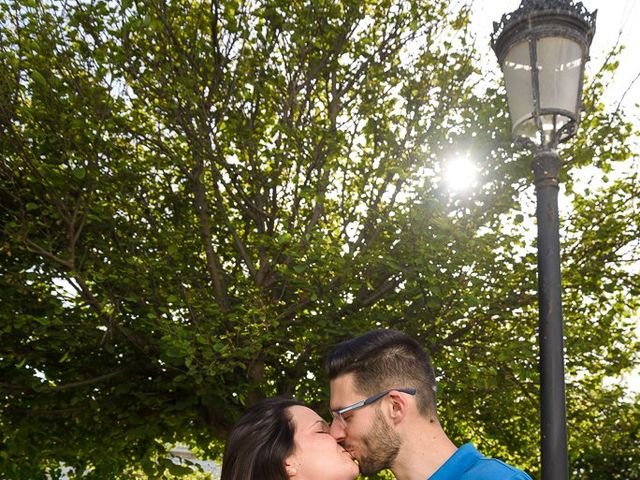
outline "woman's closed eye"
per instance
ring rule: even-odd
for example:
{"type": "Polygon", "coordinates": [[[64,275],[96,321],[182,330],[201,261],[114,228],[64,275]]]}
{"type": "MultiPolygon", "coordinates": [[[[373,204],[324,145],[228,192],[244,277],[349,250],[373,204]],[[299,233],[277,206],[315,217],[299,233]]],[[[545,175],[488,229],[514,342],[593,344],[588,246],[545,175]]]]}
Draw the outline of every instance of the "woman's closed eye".
{"type": "Polygon", "coordinates": [[[330,432],[330,428],[328,424],[326,422],[322,421],[323,422],[318,422],[318,431],[315,433],[329,434],[330,432]]]}

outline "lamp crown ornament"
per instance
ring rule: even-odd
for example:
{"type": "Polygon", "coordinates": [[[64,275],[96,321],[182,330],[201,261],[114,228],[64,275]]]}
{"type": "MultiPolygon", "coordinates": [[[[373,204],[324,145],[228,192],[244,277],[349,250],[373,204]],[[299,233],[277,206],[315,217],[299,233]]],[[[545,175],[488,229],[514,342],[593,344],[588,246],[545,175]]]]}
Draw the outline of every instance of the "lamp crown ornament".
{"type": "Polygon", "coordinates": [[[496,42],[505,30],[518,23],[524,20],[530,20],[536,17],[552,15],[561,15],[574,18],[578,24],[582,24],[588,37],[588,43],[590,44],[594,34],[596,25],[597,10],[592,13],[589,12],[582,2],[576,2],[572,0],[522,0],[520,6],[512,12],[503,14],[500,22],[493,22],[494,31],[491,35],[491,44],[495,51],[496,47],[496,42]]]}

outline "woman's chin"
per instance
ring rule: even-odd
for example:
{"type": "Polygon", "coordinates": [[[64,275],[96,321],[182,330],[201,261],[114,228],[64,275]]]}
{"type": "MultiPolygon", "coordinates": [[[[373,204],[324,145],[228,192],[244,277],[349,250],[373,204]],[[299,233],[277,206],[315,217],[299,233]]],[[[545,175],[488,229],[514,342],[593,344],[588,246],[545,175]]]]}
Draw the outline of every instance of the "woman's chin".
{"type": "Polygon", "coordinates": [[[351,465],[351,469],[352,471],[351,473],[350,480],[355,479],[360,473],[359,465],[356,459],[353,459],[353,458],[349,456],[351,465]]]}

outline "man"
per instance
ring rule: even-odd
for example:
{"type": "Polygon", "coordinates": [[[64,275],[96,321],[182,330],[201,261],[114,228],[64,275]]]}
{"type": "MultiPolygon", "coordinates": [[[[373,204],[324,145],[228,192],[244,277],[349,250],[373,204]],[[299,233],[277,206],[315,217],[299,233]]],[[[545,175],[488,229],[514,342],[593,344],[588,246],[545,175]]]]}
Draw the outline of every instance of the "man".
{"type": "Polygon", "coordinates": [[[393,330],[376,330],[336,345],[327,355],[326,366],[330,382],[330,402],[333,418],[330,432],[358,462],[362,474],[367,475],[389,468],[398,480],[531,480],[527,474],[498,460],[484,457],[470,443],[458,448],[448,439],[437,418],[435,393],[436,387],[434,371],[428,355],[416,341],[404,334],[393,330]]]}

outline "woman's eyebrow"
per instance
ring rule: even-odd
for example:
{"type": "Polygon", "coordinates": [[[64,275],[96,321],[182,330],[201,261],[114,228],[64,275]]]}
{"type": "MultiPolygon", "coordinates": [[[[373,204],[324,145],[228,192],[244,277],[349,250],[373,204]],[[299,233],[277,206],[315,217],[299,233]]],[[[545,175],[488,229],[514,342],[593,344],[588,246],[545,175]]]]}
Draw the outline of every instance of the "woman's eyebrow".
{"type": "Polygon", "coordinates": [[[314,427],[318,424],[320,424],[324,427],[325,427],[329,428],[329,424],[324,420],[322,419],[320,419],[318,420],[312,424],[312,427],[314,427]]]}

